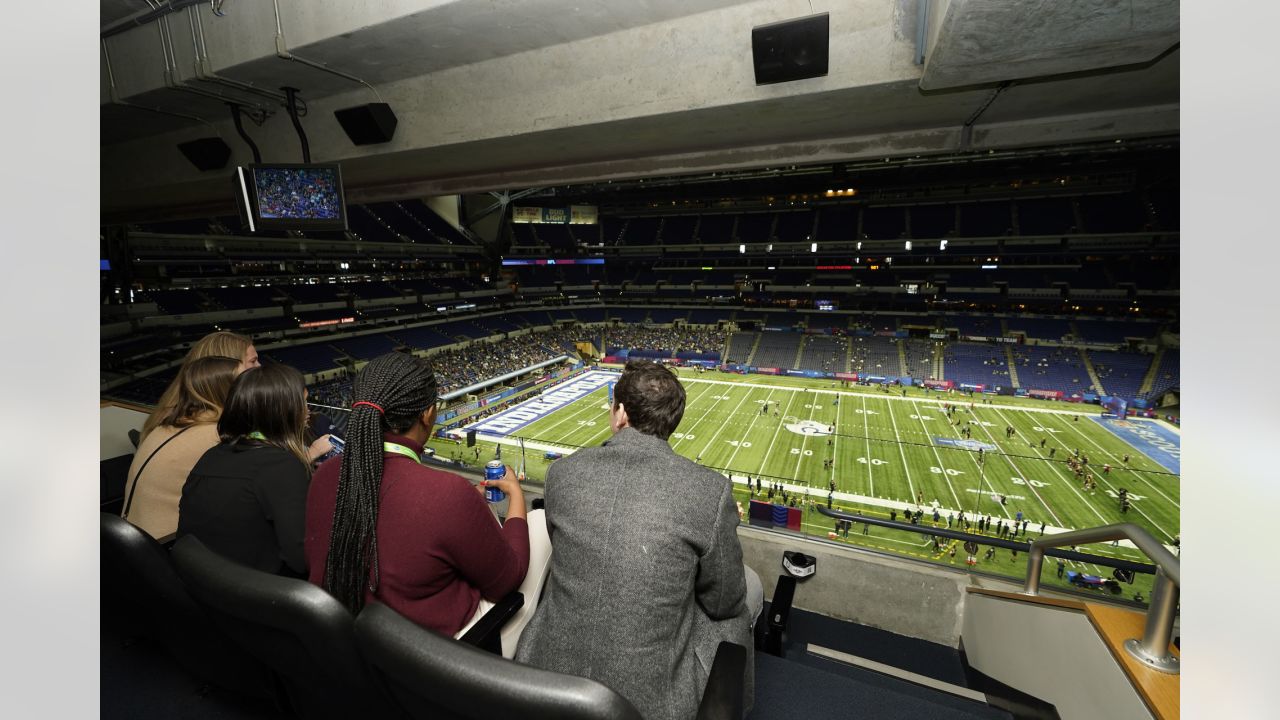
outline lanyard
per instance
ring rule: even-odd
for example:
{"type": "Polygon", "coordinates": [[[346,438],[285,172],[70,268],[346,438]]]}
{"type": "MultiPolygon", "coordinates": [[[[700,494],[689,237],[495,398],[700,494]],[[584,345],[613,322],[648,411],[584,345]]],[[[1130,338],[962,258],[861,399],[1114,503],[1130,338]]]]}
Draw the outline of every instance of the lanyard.
{"type": "Polygon", "coordinates": [[[390,442],[383,442],[384,451],[399,454],[408,457],[417,463],[422,464],[419,454],[410,448],[405,446],[390,442]]]}
{"type": "Polygon", "coordinates": [[[264,434],[258,431],[254,431],[247,434],[247,437],[261,441],[266,441],[267,439],[264,434]]]}

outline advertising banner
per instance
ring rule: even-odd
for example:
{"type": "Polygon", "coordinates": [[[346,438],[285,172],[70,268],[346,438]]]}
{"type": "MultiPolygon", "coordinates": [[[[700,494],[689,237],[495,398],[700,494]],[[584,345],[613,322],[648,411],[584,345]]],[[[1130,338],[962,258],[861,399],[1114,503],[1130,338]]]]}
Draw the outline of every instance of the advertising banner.
{"type": "Polygon", "coordinates": [[[598,211],[596,206],[582,205],[570,205],[570,224],[598,224],[598,211]]]}
{"type": "Polygon", "coordinates": [[[542,214],[541,208],[516,206],[513,210],[513,222],[520,223],[537,223],[541,222],[542,214]]]}
{"type": "Polygon", "coordinates": [[[927,379],[922,383],[926,388],[938,390],[949,390],[953,388],[955,384],[954,381],[948,380],[939,380],[927,379]]]}
{"type": "Polygon", "coordinates": [[[839,379],[856,381],[860,378],[857,373],[853,373],[835,372],[834,377],[839,379]]]}
{"type": "Polygon", "coordinates": [[[1059,390],[1051,390],[1027,389],[1027,396],[1035,398],[1056,400],[1060,400],[1064,398],[1064,393],[1059,390]]]}

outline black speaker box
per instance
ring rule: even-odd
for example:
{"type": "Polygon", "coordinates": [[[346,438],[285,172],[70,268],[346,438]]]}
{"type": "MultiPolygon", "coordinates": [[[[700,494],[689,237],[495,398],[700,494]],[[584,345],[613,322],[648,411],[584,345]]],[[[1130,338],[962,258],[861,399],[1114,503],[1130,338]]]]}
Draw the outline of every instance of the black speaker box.
{"type": "Polygon", "coordinates": [[[829,36],[829,13],[823,13],[794,20],[784,21],[756,27],[752,31],[752,50],[756,84],[769,84],[825,76],[828,72],[829,36]]]}
{"type": "Polygon", "coordinates": [[[467,440],[466,445],[468,447],[473,447],[476,443],[476,430],[468,430],[466,436],[467,440]]]}
{"type": "Polygon", "coordinates": [[[385,103],[372,103],[338,110],[333,114],[351,140],[356,146],[389,142],[393,137],[398,121],[396,116],[389,105],[385,103]]]}
{"type": "Polygon", "coordinates": [[[202,171],[214,170],[224,168],[230,157],[231,149],[220,137],[207,137],[191,141],[180,143],[178,148],[188,161],[202,171]]]}

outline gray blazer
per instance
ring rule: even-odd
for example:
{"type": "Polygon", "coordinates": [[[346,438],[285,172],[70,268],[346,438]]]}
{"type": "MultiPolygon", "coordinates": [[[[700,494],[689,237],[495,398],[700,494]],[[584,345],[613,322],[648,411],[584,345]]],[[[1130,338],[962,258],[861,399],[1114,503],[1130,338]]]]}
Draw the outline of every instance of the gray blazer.
{"type": "Polygon", "coordinates": [[[753,665],[741,548],[735,531],[739,521],[729,479],[677,455],[666,441],[625,427],[600,447],[583,449],[552,464],[546,479],[546,519],[552,543],[551,568],[541,602],[518,642],[516,661],[601,681],[631,701],[648,720],[681,720],[694,717],[720,640],[726,640],[748,648],[744,701],[749,709],[753,699],[753,665]]]}

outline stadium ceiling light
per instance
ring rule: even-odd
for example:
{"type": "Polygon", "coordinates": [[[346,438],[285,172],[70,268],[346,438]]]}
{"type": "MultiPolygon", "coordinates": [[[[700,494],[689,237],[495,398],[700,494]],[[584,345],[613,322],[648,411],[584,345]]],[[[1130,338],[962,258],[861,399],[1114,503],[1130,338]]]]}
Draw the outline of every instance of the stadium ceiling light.
{"type": "Polygon", "coordinates": [[[862,248],[862,243],[863,242],[859,241],[856,244],[856,249],[860,251],[862,248]]]}
{"type": "Polygon", "coordinates": [[[745,244],[740,244],[739,248],[740,252],[740,254],[745,254],[745,244]]]}
{"type": "Polygon", "coordinates": [[[940,239],[939,250],[943,251],[947,248],[948,241],[947,239],[940,239]]]}
{"type": "Polygon", "coordinates": [[[905,250],[908,251],[912,250],[912,242],[911,240],[907,240],[906,242],[905,240],[905,250]]]}
{"type": "Polygon", "coordinates": [[[814,253],[816,253],[817,248],[817,244],[818,243],[815,242],[811,243],[810,251],[814,253]]]}

